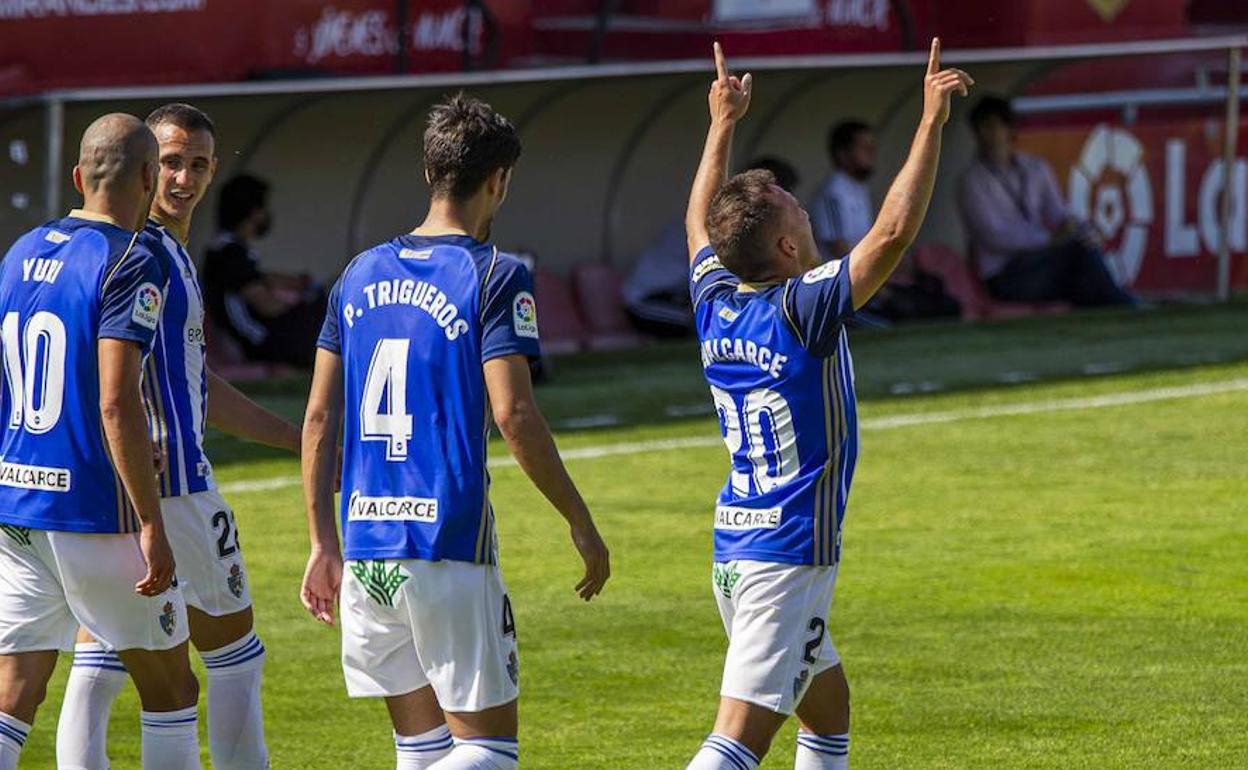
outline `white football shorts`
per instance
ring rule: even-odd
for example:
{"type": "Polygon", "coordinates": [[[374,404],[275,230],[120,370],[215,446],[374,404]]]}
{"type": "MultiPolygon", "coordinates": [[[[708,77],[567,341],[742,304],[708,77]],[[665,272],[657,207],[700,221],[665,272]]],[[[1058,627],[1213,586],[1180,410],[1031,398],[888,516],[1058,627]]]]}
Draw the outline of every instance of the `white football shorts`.
{"type": "Polygon", "coordinates": [[[712,583],[718,607],[729,640],[720,695],[751,703],[791,716],[814,677],[839,663],[839,657],[826,629],[837,576],[837,566],[811,566],[741,560],[713,564],[712,583]]]}
{"type": "Polygon", "coordinates": [[[147,573],[136,534],[92,534],[38,530],[6,525],[0,527],[0,654],[55,650],[72,651],[80,624],[105,646],[119,650],[166,650],[188,640],[187,612],[181,588],[177,585],[152,598],[135,593],[134,585],[147,573]]]}
{"type": "Polygon", "coordinates": [[[518,697],[518,655],[512,607],[498,566],[464,562],[404,559],[346,561],[341,594],[342,659],[348,694],[352,697],[381,697],[402,695],[431,685],[442,709],[453,712],[476,712],[511,702],[518,697]]]}
{"type": "Polygon", "coordinates": [[[247,609],[252,604],[235,518],[232,510],[217,491],[211,490],[187,495],[163,499],[161,507],[168,538],[174,554],[178,576],[187,604],[211,616],[229,615],[247,609]]]}

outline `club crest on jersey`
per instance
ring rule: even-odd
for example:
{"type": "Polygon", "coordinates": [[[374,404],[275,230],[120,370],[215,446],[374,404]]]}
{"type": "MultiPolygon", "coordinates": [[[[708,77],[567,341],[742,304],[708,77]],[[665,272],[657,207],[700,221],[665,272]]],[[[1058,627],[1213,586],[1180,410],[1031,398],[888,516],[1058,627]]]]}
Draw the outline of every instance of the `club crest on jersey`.
{"type": "Polygon", "coordinates": [[[513,305],[513,325],[515,333],[518,337],[538,338],[538,331],[536,305],[533,295],[525,290],[516,295],[513,305]]]}
{"type": "Polygon", "coordinates": [[[162,298],[159,288],[151,283],[144,283],[137,289],[132,313],[131,320],[149,329],[155,330],[159,321],[162,298]]]}
{"type": "Polygon", "coordinates": [[[177,615],[175,607],[171,601],[167,601],[162,608],[162,613],[159,618],[160,625],[162,629],[168,636],[172,636],[176,628],[177,619],[177,615]]]}
{"type": "Polygon", "coordinates": [[[227,579],[227,586],[231,593],[237,598],[241,598],[244,582],[244,578],[241,567],[236,563],[231,566],[227,579]]]}
{"type": "Polygon", "coordinates": [[[818,283],[817,282],[835,277],[840,271],[844,260],[834,260],[826,263],[819,267],[806,272],[802,277],[802,282],[808,284],[818,283]]]}
{"type": "Polygon", "coordinates": [[[395,597],[401,585],[408,580],[409,576],[402,573],[397,562],[388,568],[385,560],[359,560],[350,563],[350,569],[366,592],[373,600],[386,607],[393,607],[395,597]]]}

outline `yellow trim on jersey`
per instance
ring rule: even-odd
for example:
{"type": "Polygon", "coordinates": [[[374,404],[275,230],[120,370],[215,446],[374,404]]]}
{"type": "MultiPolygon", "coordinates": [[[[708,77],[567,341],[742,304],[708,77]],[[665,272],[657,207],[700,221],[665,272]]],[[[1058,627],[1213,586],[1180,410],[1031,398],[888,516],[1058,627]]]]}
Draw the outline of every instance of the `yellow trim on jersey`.
{"type": "Polygon", "coordinates": [[[102,298],[108,285],[132,252],[140,234],[139,232],[135,232],[125,250],[117,262],[105,277],[100,286],[100,294],[102,298]]]}
{"type": "Polygon", "coordinates": [[[149,410],[149,423],[153,437],[167,457],[159,477],[162,494],[169,494],[172,488],[172,471],[173,459],[169,455],[170,448],[168,438],[167,419],[155,364],[155,356],[148,356],[144,369],[143,384],[145,405],[149,410]]]}

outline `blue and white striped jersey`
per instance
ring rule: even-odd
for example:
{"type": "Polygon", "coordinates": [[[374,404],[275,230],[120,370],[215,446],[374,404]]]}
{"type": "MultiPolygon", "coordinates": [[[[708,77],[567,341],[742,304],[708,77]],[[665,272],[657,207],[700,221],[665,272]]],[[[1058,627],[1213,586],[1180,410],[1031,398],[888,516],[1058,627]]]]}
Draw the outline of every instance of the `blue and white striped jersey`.
{"type": "Polygon", "coordinates": [[[318,346],[341,356],[345,398],[341,509],[344,554],[347,559],[407,558],[496,563],[494,512],[488,498],[489,477],[486,460],[488,417],[483,364],[490,359],[511,355],[540,356],[536,307],[530,275],[521,262],[465,235],[429,236],[403,235],[363,252],[349,264],[331,291],[318,346]]]}
{"type": "Polygon", "coordinates": [[[690,286],[695,309],[702,361],[733,466],[715,509],[714,559],[720,561],[743,559],[796,564],[833,565],[839,560],[840,532],[858,451],[858,427],[852,361],[843,322],[854,314],[847,259],[828,263],[795,278],[754,291],[740,289],[740,282],[707,247],[698,253],[691,267],[690,286]]]}
{"type": "Polygon", "coordinates": [[[138,532],[138,518],[108,454],[100,411],[98,340],[115,339],[137,344],[146,356],[159,323],[167,277],[167,262],[148,251],[137,235],[96,214],[75,210],[67,217],[36,228],[15,242],[0,264],[0,355],[3,359],[3,385],[0,389],[0,524],[45,530],[93,533],[138,532]]]}
{"type": "Polygon", "coordinates": [[[159,478],[160,495],[166,498],[192,494],[216,488],[211,467],[203,448],[204,433],[207,411],[207,372],[205,360],[204,302],[195,267],[185,248],[172,233],[150,219],[140,238],[145,247],[169,264],[169,281],[164,310],[145,372],[143,393],[154,442],[163,448],[167,457],[164,471],[159,478]]]}

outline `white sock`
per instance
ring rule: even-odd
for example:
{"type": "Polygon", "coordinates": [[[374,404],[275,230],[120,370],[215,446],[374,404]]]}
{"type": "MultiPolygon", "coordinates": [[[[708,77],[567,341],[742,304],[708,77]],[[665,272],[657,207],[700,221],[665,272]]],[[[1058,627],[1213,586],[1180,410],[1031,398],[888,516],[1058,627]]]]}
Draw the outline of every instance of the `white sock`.
{"type": "Polygon", "coordinates": [[[107,736],[111,707],[128,680],[126,669],[116,654],[96,642],[75,644],[75,653],[62,704],[56,736],[56,757],[59,770],[107,770],[109,763],[107,755],[107,736]]]}
{"type": "Polygon", "coordinates": [[[797,749],[794,770],[848,770],[849,734],[817,735],[800,729],[797,735],[797,749]]]}
{"type": "Polygon", "coordinates": [[[453,746],[453,740],[447,725],[443,724],[433,729],[415,736],[403,736],[395,732],[394,739],[396,750],[396,770],[427,770],[436,762],[449,755],[453,746]]]}
{"type": "Polygon", "coordinates": [[[32,726],[0,711],[0,770],[16,770],[23,746],[32,726]]]}
{"type": "Polygon", "coordinates": [[[264,770],[269,767],[269,755],[265,741],[261,697],[261,678],[266,649],[252,630],[244,637],[216,650],[199,652],[207,671],[207,716],[210,752],[214,770],[264,770]]]}
{"type": "Polygon", "coordinates": [[[195,705],[181,710],[165,712],[141,711],[142,770],[201,770],[197,726],[197,710],[195,705]]]}
{"type": "Polygon", "coordinates": [[[470,738],[468,739],[456,739],[454,749],[445,757],[429,766],[429,770],[515,770],[518,766],[518,744],[515,738],[470,738]]]}
{"type": "Polygon", "coordinates": [[[685,770],[756,770],[760,760],[752,751],[738,741],[713,732],[704,742],[701,748],[687,766],[685,770]]]}

